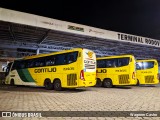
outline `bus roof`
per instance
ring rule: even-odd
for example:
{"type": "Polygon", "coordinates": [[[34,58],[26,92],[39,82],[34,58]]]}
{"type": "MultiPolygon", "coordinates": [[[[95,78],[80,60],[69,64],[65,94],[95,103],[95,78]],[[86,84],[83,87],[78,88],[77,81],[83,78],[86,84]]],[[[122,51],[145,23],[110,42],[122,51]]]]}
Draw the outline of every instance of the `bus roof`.
{"type": "MultiPolygon", "coordinates": [[[[50,53],[40,54],[31,56],[27,56],[21,59],[25,60],[23,59],[29,59],[43,57],[53,55],[60,54],[68,52],[77,51],[85,49],[86,48],[72,48],[74,49],[60,51],[50,53]]],[[[92,51],[92,50],[91,49],[91,51],[92,51]]],[[[20,60],[20,59],[19,58],[19,60],[20,60]]]]}
{"type": "Polygon", "coordinates": [[[135,61],[139,62],[150,61],[156,61],[157,63],[157,60],[155,59],[138,59],[135,61]]]}
{"type": "Polygon", "coordinates": [[[103,59],[114,58],[118,58],[129,57],[133,57],[133,55],[128,55],[130,54],[126,55],[122,55],[110,56],[106,56],[96,58],[98,59],[103,59]]]}

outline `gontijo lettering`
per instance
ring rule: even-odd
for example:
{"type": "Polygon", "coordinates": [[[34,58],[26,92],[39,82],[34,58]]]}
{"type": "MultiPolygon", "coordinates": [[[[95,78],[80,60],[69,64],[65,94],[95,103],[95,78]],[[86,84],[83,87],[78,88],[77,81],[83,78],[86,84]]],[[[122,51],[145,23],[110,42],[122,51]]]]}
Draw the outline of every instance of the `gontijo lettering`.
{"type": "Polygon", "coordinates": [[[94,61],[84,60],[84,63],[91,64],[96,64],[96,62],[94,61]]]}
{"type": "Polygon", "coordinates": [[[55,67],[53,68],[43,68],[35,69],[34,72],[37,73],[52,72],[56,72],[56,68],[55,67]]]}

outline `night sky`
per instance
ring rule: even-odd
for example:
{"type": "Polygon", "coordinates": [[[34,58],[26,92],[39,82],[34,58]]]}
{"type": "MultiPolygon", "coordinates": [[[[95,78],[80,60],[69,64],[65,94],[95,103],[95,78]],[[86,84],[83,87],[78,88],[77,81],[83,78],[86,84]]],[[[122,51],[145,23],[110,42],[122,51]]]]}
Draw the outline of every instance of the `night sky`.
{"type": "Polygon", "coordinates": [[[160,40],[160,0],[93,0],[39,0],[5,0],[1,0],[0,3],[0,7],[29,13],[43,16],[61,20],[82,24],[113,31],[122,32],[126,33],[131,34],[158,39],[160,40]]]}

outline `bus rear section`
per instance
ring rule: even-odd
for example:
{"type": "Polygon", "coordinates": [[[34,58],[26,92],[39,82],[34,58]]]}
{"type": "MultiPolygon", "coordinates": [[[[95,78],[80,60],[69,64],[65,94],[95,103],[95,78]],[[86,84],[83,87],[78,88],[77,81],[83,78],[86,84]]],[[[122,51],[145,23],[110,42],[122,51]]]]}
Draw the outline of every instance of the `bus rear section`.
{"type": "Polygon", "coordinates": [[[135,59],[134,56],[130,55],[125,55],[121,56],[117,56],[105,57],[97,58],[97,86],[109,87],[109,88],[114,86],[115,85],[121,85],[119,86],[128,85],[135,85],[136,83],[135,63],[135,59]]]}
{"type": "Polygon", "coordinates": [[[83,49],[82,52],[82,62],[83,60],[81,67],[79,68],[82,68],[80,72],[80,76],[79,85],[82,86],[86,87],[89,86],[94,86],[96,83],[96,56],[94,52],[90,50],[86,49],[83,49]]]}
{"type": "Polygon", "coordinates": [[[137,85],[142,84],[157,84],[159,83],[158,74],[158,64],[157,60],[151,59],[149,60],[137,60],[136,63],[136,67],[137,81],[137,85]]]}

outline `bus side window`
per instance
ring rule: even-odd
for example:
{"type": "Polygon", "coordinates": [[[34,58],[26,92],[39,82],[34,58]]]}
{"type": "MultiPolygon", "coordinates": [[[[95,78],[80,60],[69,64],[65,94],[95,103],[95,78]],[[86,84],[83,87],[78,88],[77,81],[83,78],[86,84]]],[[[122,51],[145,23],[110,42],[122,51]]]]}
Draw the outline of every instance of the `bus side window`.
{"type": "Polygon", "coordinates": [[[20,63],[20,69],[24,69],[25,67],[25,62],[21,62],[23,63],[20,63]]]}
{"type": "Polygon", "coordinates": [[[113,63],[111,61],[107,61],[107,67],[113,67],[113,63]]]}
{"type": "Polygon", "coordinates": [[[64,54],[64,64],[66,64],[74,62],[74,56],[70,53],[66,54],[64,54]]]}
{"type": "Polygon", "coordinates": [[[17,63],[17,61],[14,61],[13,65],[11,69],[11,71],[17,69],[18,68],[17,63]]]}
{"type": "Polygon", "coordinates": [[[148,62],[148,68],[153,68],[154,66],[154,62],[148,62]]]}
{"type": "Polygon", "coordinates": [[[64,57],[64,64],[67,64],[68,62],[68,54],[65,54],[64,57]]]}
{"type": "Polygon", "coordinates": [[[68,63],[71,63],[75,61],[74,58],[74,56],[73,55],[69,55],[69,59],[68,63]]]}
{"type": "Polygon", "coordinates": [[[106,60],[98,60],[97,63],[97,68],[105,68],[106,66],[106,60]]]}
{"type": "Polygon", "coordinates": [[[26,68],[31,68],[35,66],[34,59],[30,60],[27,60],[25,64],[26,64],[26,68]]]}
{"type": "Polygon", "coordinates": [[[46,66],[55,65],[56,60],[55,56],[51,56],[47,58],[46,61],[46,66]]]}
{"type": "Polygon", "coordinates": [[[76,62],[78,54],[77,50],[76,52],[69,53],[69,63],[76,62]]]}
{"type": "Polygon", "coordinates": [[[40,66],[40,62],[41,61],[37,60],[35,62],[35,67],[39,67],[40,66]]]}
{"type": "Polygon", "coordinates": [[[119,58],[118,61],[118,67],[125,66],[129,64],[129,58],[119,58]]]}
{"type": "Polygon", "coordinates": [[[40,67],[45,66],[45,58],[41,58],[40,61],[40,67]]]}
{"type": "Polygon", "coordinates": [[[45,61],[45,65],[48,66],[50,65],[50,56],[48,57],[46,57],[45,61]]]}
{"type": "Polygon", "coordinates": [[[54,58],[55,56],[55,65],[64,65],[69,63],[69,60],[72,60],[72,62],[75,62],[77,60],[78,52],[77,51],[75,52],[67,53],[55,55],[54,58]],[[72,56],[71,59],[70,58],[70,56],[72,56]]]}
{"type": "Polygon", "coordinates": [[[111,68],[116,67],[116,64],[114,59],[110,59],[106,60],[106,66],[107,68],[111,68]]]}
{"type": "Polygon", "coordinates": [[[136,69],[139,70],[141,69],[138,63],[136,63],[136,69]]]}

